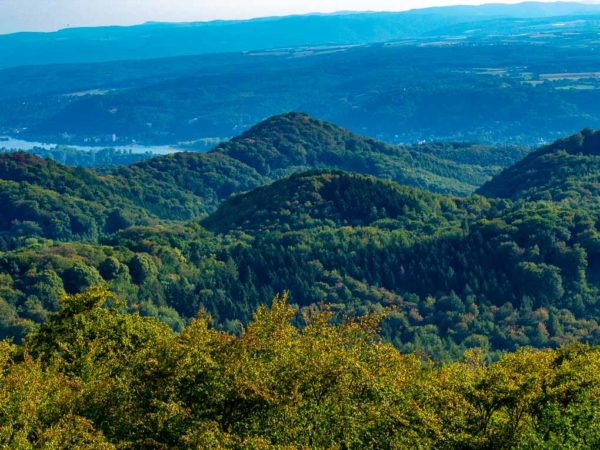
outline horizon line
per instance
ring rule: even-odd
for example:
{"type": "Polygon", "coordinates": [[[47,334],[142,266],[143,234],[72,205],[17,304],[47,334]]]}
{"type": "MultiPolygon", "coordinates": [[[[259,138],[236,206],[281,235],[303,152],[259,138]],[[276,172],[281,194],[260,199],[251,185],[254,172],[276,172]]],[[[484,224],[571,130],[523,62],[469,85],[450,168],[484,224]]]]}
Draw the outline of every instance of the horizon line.
{"type": "Polygon", "coordinates": [[[55,29],[40,31],[30,30],[16,31],[4,33],[0,32],[0,36],[6,36],[22,34],[49,34],[72,30],[111,28],[131,28],[152,25],[192,25],[226,23],[239,23],[264,20],[272,20],[296,17],[349,15],[388,14],[404,14],[417,11],[438,10],[454,8],[470,8],[474,9],[489,6],[517,6],[527,4],[548,3],[590,6],[595,5],[600,7],[600,0],[581,0],[577,1],[559,0],[524,0],[516,3],[509,3],[501,1],[489,2],[491,3],[484,2],[476,4],[470,4],[458,3],[450,5],[428,6],[420,8],[410,8],[403,10],[343,10],[328,12],[321,12],[317,11],[293,14],[289,14],[258,16],[245,18],[235,18],[229,19],[225,18],[191,21],[167,21],[153,20],[128,24],[117,24],[72,26],[60,27],[55,29]]]}

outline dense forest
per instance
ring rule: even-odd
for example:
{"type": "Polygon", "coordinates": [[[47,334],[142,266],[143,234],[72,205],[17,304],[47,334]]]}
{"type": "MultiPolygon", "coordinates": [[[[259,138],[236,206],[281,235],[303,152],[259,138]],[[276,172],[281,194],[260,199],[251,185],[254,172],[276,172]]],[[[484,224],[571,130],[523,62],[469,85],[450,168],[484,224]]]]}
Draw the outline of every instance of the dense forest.
{"type": "Polygon", "coordinates": [[[587,130],[530,154],[472,194],[478,179],[484,181],[508,163],[508,151],[470,145],[443,145],[396,147],[358,136],[302,114],[287,114],[267,121],[209,153],[181,153],[99,172],[67,166],[21,153],[0,156],[0,192],[5,206],[1,224],[0,283],[0,333],[19,342],[59,309],[60,299],[100,284],[127,301],[128,311],[157,318],[179,332],[201,310],[207,311],[215,328],[238,336],[259,306],[285,291],[298,311],[330,310],[334,321],[389,311],[381,323],[381,336],[403,352],[420,352],[440,361],[453,361],[469,349],[482,348],[491,359],[524,346],[557,348],[573,340],[599,345],[600,234],[598,224],[600,210],[592,187],[597,181],[597,133],[587,130]],[[516,190],[523,184],[523,195],[504,195],[502,189],[516,190]],[[526,167],[522,184],[514,181],[520,167],[526,167]],[[573,159],[573,164],[562,164],[561,158],[573,159]]]}
{"type": "Polygon", "coordinates": [[[600,5],[552,1],[436,7],[397,12],[344,12],[185,23],[148,22],[144,24],[11,33],[24,25],[49,29],[60,22],[166,20],[174,15],[259,14],[307,5],[226,5],[156,8],[110,0],[115,4],[90,18],[72,2],[28,8],[0,2],[0,82],[0,449],[387,450],[572,450],[600,448],[600,5]]]}
{"type": "Polygon", "coordinates": [[[487,196],[516,199],[535,200],[549,200],[562,201],[568,199],[576,203],[581,202],[597,202],[599,193],[600,173],[600,133],[587,129],[570,137],[562,139],[531,154],[487,183],[479,189],[480,193],[487,196]]]}
{"type": "Polygon", "coordinates": [[[597,448],[600,444],[600,378],[600,350],[576,343],[553,350],[520,350],[488,364],[482,351],[473,350],[454,363],[439,366],[415,355],[403,355],[377,336],[377,324],[383,314],[331,324],[331,312],[313,312],[301,315],[302,327],[293,326],[297,311],[282,298],[275,299],[270,308],[260,307],[242,332],[235,336],[212,329],[206,316],[201,314],[177,334],[155,319],[124,313],[121,300],[98,288],[60,300],[59,312],[17,346],[0,341],[0,446],[8,448],[76,448],[80,449],[159,448],[237,449],[364,448],[400,449],[413,448],[468,449],[597,448]]]}
{"type": "Polygon", "coordinates": [[[348,131],[302,114],[284,114],[270,119],[208,153],[186,152],[155,158],[126,166],[107,168],[99,172],[77,167],[68,167],[30,154],[18,153],[0,154],[0,196],[4,209],[0,222],[0,248],[13,248],[20,237],[37,236],[58,240],[97,242],[98,238],[132,225],[152,225],[159,221],[188,220],[213,211],[219,203],[234,193],[244,192],[298,171],[319,168],[333,168],[369,174],[438,192],[465,194],[473,192],[479,185],[527,152],[522,148],[496,148],[476,145],[439,145],[394,146],[352,134],[348,131]]]}
{"type": "Polygon", "coordinates": [[[598,197],[600,133],[588,130],[532,152],[462,144],[438,144],[396,147],[356,135],[301,113],[275,117],[207,153],[182,153],[100,170],[68,166],[24,152],[0,156],[0,446],[10,448],[215,448],[438,448],[442,449],[539,448],[594,448],[599,446],[600,371],[600,207],[598,197]]]}

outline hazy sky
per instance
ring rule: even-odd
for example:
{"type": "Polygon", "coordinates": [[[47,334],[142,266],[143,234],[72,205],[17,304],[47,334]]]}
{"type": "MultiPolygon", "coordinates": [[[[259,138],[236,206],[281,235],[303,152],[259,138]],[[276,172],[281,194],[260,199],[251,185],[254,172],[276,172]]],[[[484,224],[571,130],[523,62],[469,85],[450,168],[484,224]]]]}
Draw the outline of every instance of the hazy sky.
{"type": "MultiPolygon", "coordinates": [[[[329,12],[351,10],[363,11],[368,10],[378,10],[397,11],[422,7],[455,4],[479,4],[492,2],[483,0],[423,0],[419,1],[415,0],[0,0],[0,34],[19,31],[48,31],[67,27],[141,23],[149,21],[166,21],[170,22],[199,21],[218,19],[234,19],[313,12],[329,12]]],[[[504,3],[519,3],[512,0],[495,0],[504,3]]]]}

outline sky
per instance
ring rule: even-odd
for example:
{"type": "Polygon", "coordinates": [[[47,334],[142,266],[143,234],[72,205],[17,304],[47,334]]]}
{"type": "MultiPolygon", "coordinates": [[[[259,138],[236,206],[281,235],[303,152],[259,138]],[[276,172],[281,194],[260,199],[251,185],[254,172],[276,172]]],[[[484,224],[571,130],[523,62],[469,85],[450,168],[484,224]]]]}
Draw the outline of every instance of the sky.
{"type": "MultiPolygon", "coordinates": [[[[143,23],[148,21],[179,22],[205,21],[219,19],[243,19],[259,17],[317,12],[356,11],[400,11],[409,9],[456,4],[471,4],[492,3],[492,1],[474,0],[294,0],[0,0],[0,34],[22,31],[51,31],[69,27],[111,25],[127,25],[143,23]]],[[[518,3],[520,0],[495,0],[496,3],[518,3]]]]}

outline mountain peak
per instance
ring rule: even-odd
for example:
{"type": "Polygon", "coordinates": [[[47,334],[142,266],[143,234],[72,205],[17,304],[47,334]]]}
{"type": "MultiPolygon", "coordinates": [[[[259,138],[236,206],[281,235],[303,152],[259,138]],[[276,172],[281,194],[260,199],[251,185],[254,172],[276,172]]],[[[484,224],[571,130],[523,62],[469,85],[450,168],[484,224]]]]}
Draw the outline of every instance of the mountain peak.
{"type": "Polygon", "coordinates": [[[297,136],[301,133],[303,133],[309,129],[321,135],[324,130],[337,131],[346,134],[350,134],[347,130],[327,122],[316,119],[305,113],[297,112],[288,112],[267,118],[253,126],[241,135],[233,139],[233,141],[242,141],[246,139],[265,138],[276,138],[284,130],[290,137],[297,136]]]}
{"type": "Polygon", "coordinates": [[[315,119],[304,113],[290,112],[271,117],[254,126],[240,136],[215,148],[214,153],[223,153],[244,163],[256,169],[259,174],[271,176],[282,170],[286,170],[292,167],[308,169],[317,167],[338,167],[343,163],[344,155],[362,146],[354,144],[361,143],[383,147],[387,146],[371,139],[356,135],[347,130],[327,122],[315,119]]]}

